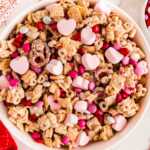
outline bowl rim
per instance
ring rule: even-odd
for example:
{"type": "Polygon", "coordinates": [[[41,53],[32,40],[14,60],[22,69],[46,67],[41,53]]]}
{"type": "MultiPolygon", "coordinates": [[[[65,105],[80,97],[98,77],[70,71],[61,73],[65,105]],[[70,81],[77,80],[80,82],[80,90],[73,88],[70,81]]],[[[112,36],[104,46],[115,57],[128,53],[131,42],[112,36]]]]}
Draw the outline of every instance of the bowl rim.
{"type": "MultiPolygon", "coordinates": [[[[46,6],[46,5],[57,2],[59,0],[44,0],[32,5],[24,10],[14,18],[14,21],[11,21],[5,28],[1,33],[0,36],[0,40],[2,40],[6,38],[12,30],[12,26],[13,27],[25,17],[29,12],[34,11],[46,6]]],[[[19,134],[19,132],[23,132],[18,129],[19,131],[12,129],[14,128],[10,128],[10,127],[12,123],[7,119],[2,118],[0,113],[0,118],[4,124],[8,129],[13,136],[15,137],[21,142],[25,145],[32,149],[41,150],[41,149],[37,143],[33,145],[29,145],[31,144],[27,141],[26,141],[15,132],[17,131],[19,134]]],[[[150,106],[150,100],[145,107],[144,110],[138,119],[134,124],[134,126],[132,126],[132,129],[128,130],[127,134],[119,140],[114,143],[114,144],[107,147],[105,148],[108,149],[113,148],[115,147],[123,141],[135,130],[137,126],[143,119],[150,106]]],[[[120,13],[121,14],[127,18],[135,25],[137,30],[139,31],[141,36],[142,36],[144,43],[148,49],[149,45],[145,37],[144,36],[142,31],[135,21],[122,9],[115,5],[110,2],[104,0],[104,4],[105,3],[109,5],[116,10],[118,10],[120,13]]],[[[44,145],[44,150],[47,149],[44,145]]],[[[52,148],[48,148],[49,150],[52,148]]],[[[148,96],[149,98],[150,96],[150,95],[148,96]]],[[[150,54],[150,49],[149,52],[150,54]]],[[[87,149],[89,148],[84,148],[87,149]]]]}

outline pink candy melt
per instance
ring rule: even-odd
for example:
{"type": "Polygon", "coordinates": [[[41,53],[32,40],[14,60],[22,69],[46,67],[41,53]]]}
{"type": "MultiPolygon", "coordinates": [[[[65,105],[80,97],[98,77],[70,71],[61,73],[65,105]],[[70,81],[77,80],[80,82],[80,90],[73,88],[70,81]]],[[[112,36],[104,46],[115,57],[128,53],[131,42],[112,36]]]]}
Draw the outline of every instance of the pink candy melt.
{"type": "Polygon", "coordinates": [[[97,110],[97,106],[94,104],[89,104],[88,107],[88,111],[91,113],[95,113],[97,110]]]}
{"type": "Polygon", "coordinates": [[[42,108],[44,104],[44,102],[42,101],[40,101],[36,103],[36,105],[38,108],[42,108]]]}
{"type": "Polygon", "coordinates": [[[26,42],[28,43],[24,43],[23,48],[24,51],[27,55],[29,53],[31,49],[30,44],[31,43],[26,42]]]}
{"type": "Polygon", "coordinates": [[[69,76],[73,79],[77,77],[78,75],[77,71],[71,71],[69,74],[69,76]]]}
{"type": "Polygon", "coordinates": [[[10,86],[14,87],[18,86],[19,82],[19,80],[15,79],[10,79],[9,82],[10,86]]]}
{"type": "Polygon", "coordinates": [[[85,71],[85,67],[82,65],[80,65],[78,71],[81,76],[85,71]]]}
{"type": "Polygon", "coordinates": [[[67,145],[69,142],[69,137],[64,135],[61,140],[62,144],[67,145]]]}
{"type": "Polygon", "coordinates": [[[78,122],[78,124],[81,129],[85,129],[86,127],[86,121],[82,119],[81,118],[78,122]]]}
{"type": "Polygon", "coordinates": [[[94,82],[90,82],[89,85],[89,90],[93,91],[94,90],[96,86],[94,82]]]}

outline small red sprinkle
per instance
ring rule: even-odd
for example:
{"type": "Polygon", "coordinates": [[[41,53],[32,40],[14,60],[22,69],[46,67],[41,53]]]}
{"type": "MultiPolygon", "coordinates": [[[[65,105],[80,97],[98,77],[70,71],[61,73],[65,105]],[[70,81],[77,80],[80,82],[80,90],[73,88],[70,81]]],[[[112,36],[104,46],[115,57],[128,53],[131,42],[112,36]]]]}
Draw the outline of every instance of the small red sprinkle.
{"type": "Polygon", "coordinates": [[[16,51],[11,54],[11,58],[15,58],[19,56],[19,55],[18,51],[16,51]]]}
{"type": "Polygon", "coordinates": [[[78,72],[81,76],[85,71],[85,67],[82,65],[80,65],[78,69],[78,72]]]}
{"type": "Polygon", "coordinates": [[[92,31],[95,33],[100,33],[100,26],[98,25],[96,25],[92,27],[92,31]]]}
{"type": "Polygon", "coordinates": [[[79,48],[78,51],[79,54],[82,55],[85,53],[85,49],[83,48],[79,48]]]}
{"type": "Polygon", "coordinates": [[[31,114],[29,117],[29,120],[35,122],[36,122],[38,118],[35,114],[31,114]]]}
{"type": "Polygon", "coordinates": [[[61,89],[60,93],[60,97],[63,98],[67,97],[66,96],[66,92],[65,91],[61,89]]]}
{"type": "Polygon", "coordinates": [[[78,76],[78,72],[74,70],[69,72],[69,76],[73,79],[77,77],[78,76]]]}
{"type": "Polygon", "coordinates": [[[17,48],[20,48],[22,43],[23,38],[23,34],[21,33],[19,33],[16,37],[12,44],[17,48]]]}
{"type": "Polygon", "coordinates": [[[109,43],[105,42],[104,41],[102,48],[103,49],[105,50],[110,47],[109,43]]]}
{"type": "Polygon", "coordinates": [[[26,106],[32,106],[32,104],[31,100],[22,99],[24,100],[21,101],[21,105],[26,106]]]}
{"type": "Polygon", "coordinates": [[[118,51],[125,56],[127,56],[129,54],[129,50],[126,48],[120,48],[118,51]]]}
{"type": "Polygon", "coordinates": [[[146,22],[146,23],[149,28],[150,24],[150,17],[146,22]]]}
{"type": "Polygon", "coordinates": [[[78,32],[72,36],[72,40],[79,41],[81,41],[81,36],[80,32],[78,32]]]}
{"type": "Polygon", "coordinates": [[[57,23],[53,23],[49,25],[50,27],[53,31],[57,31],[57,23]]]}
{"type": "Polygon", "coordinates": [[[45,24],[42,22],[37,22],[36,25],[35,25],[38,30],[42,30],[41,31],[45,29],[45,24]]]}

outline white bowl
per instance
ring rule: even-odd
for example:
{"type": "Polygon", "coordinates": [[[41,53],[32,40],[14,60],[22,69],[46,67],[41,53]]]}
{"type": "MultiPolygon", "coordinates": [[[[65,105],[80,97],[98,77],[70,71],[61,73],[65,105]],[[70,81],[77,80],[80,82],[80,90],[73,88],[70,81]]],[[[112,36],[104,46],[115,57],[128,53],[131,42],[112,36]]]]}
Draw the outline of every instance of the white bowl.
{"type": "MultiPolygon", "coordinates": [[[[147,83],[148,92],[137,115],[130,120],[126,128],[121,132],[117,134],[110,140],[106,142],[99,142],[87,145],[87,146],[82,148],[78,148],[78,149],[83,150],[100,150],[100,149],[104,150],[109,149],[115,146],[122,141],[123,141],[123,139],[133,131],[141,119],[143,118],[146,111],[149,107],[150,103],[149,99],[150,97],[150,88],[148,85],[150,85],[150,74],[149,74],[147,79],[147,83]]],[[[50,150],[50,148],[40,144],[38,144],[32,140],[28,134],[22,132],[13,125],[9,120],[7,116],[7,114],[5,106],[1,103],[0,106],[0,118],[11,133],[14,136],[27,146],[30,148],[32,148],[34,150],[50,150]]],[[[148,46],[148,44],[141,30],[131,17],[127,15],[124,11],[110,3],[106,2],[105,3],[110,7],[116,12],[117,12],[122,19],[127,21],[132,22],[137,30],[137,33],[135,39],[139,46],[141,46],[145,51],[147,58],[146,58],[148,62],[148,67],[150,67],[150,49],[148,46]]],[[[15,17],[3,31],[0,36],[0,39],[6,39],[9,34],[16,24],[21,21],[28,12],[41,8],[47,5],[48,4],[55,2],[55,0],[44,0],[22,11],[19,15],[15,17]]]]}
{"type": "Polygon", "coordinates": [[[142,10],[141,23],[142,28],[149,42],[150,42],[150,27],[149,30],[146,24],[145,17],[145,11],[148,0],[145,0],[144,4],[143,5],[142,10]]]}

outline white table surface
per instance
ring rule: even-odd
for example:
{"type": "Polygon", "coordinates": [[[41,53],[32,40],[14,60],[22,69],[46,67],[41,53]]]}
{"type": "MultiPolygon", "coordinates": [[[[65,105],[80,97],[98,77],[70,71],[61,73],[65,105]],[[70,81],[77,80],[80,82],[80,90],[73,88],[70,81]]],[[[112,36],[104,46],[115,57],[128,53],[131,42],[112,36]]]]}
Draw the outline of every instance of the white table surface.
{"type": "MultiPolygon", "coordinates": [[[[126,139],[118,146],[115,148],[110,150],[150,150],[150,109],[149,111],[142,121],[141,122],[130,136],[126,139]]],[[[122,8],[134,18],[136,22],[140,25],[141,17],[141,11],[145,0],[121,0],[120,7],[122,8]]],[[[31,5],[38,2],[38,0],[21,0],[21,2],[13,12],[13,15],[14,15],[18,14],[22,9],[31,5]]],[[[19,150],[31,150],[31,149],[27,147],[19,141],[16,138],[15,140],[19,148],[19,150]]],[[[110,0],[108,1],[115,2],[119,0],[117,0],[110,0]]],[[[13,16],[10,18],[11,19],[13,19],[13,16]]],[[[1,31],[2,29],[2,28],[0,29],[1,31]]],[[[150,42],[150,39],[148,39],[149,40],[150,42]]]]}

